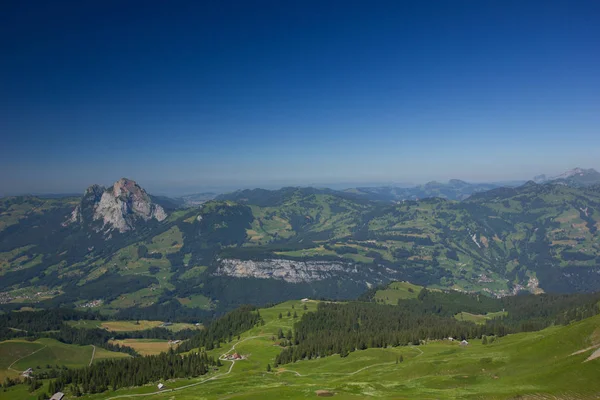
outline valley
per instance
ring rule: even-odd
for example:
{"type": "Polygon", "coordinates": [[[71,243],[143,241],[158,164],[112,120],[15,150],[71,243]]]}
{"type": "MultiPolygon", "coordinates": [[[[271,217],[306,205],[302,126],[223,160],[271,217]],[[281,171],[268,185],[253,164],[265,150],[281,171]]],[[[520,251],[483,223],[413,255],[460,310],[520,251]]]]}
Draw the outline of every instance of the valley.
{"type": "Polygon", "coordinates": [[[152,197],[133,181],[122,179],[107,189],[92,185],[82,198],[46,199],[27,197],[0,199],[0,309],[41,308],[65,305],[96,310],[124,319],[154,319],[198,322],[249,302],[260,305],[295,298],[309,297],[337,299],[354,298],[368,288],[402,279],[426,287],[505,296],[523,292],[581,292],[594,290],[600,282],[598,267],[600,212],[600,192],[597,187],[533,182],[514,188],[498,188],[475,193],[461,201],[432,198],[394,202],[372,201],[357,195],[325,189],[289,188],[273,191],[258,189],[223,194],[196,207],[178,208],[163,198],[152,197]]]}

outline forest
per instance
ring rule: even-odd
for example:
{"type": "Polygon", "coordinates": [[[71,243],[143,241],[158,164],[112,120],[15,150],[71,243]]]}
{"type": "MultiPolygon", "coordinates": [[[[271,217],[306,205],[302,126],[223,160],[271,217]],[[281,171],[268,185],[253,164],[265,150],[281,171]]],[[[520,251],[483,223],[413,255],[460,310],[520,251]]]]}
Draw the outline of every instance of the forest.
{"type": "Polygon", "coordinates": [[[260,314],[254,306],[243,306],[226,314],[222,317],[214,321],[194,336],[180,345],[177,350],[178,353],[186,352],[193,349],[198,348],[206,350],[211,350],[216,347],[220,347],[220,343],[229,342],[236,336],[260,323],[264,323],[260,314]]]}
{"type": "Polygon", "coordinates": [[[57,379],[50,383],[50,392],[59,391],[67,387],[76,396],[89,393],[99,393],[110,389],[115,390],[123,387],[140,386],[150,382],[163,381],[176,378],[196,377],[207,373],[211,367],[220,365],[219,361],[203,352],[186,354],[182,356],[170,351],[158,355],[132,358],[105,360],[84,368],[62,370],[57,379]]]}
{"type": "Polygon", "coordinates": [[[399,346],[411,344],[418,345],[424,341],[448,338],[463,339],[481,338],[485,336],[498,337],[511,333],[541,330],[551,325],[566,324],[596,315],[600,312],[598,305],[600,294],[542,295],[525,295],[499,299],[478,295],[451,292],[433,291],[423,288],[416,299],[399,300],[397,305],[386,305],[362,302],[334,303],[321,302],[316,312],[306,314],[294,326],[294,330],[285,336],[279,335],[283,349],[276,359],[276,365],[338,354],[343,358],[353,351],[376,347],[399,346]],[[501,310],[508,314],[489,320],[482,324],[458,320],[453,316],[462,312],[481,313],[496,312],[501,310]]]}

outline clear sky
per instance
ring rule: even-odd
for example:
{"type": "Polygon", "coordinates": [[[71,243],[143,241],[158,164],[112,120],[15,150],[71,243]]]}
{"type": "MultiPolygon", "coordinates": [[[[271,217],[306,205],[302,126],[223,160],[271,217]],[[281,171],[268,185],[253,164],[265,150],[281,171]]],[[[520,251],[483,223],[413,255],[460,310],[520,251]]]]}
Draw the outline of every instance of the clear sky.
{"type": "Polygon", "coordinates": [[[4,1],[0,7],[0,194],[27,192],[79,192],[92,183],[108,184],[125,175],[152,191],[164,193],[191,192],[210,187],[259,186],[369,182],[415,182],[456,178],[473,181],[528,179],[539,173],[557,173],[576,166],[600,169],[600,1],[587,1],[462,1],[366,1],[122,1],[4,1]]]}

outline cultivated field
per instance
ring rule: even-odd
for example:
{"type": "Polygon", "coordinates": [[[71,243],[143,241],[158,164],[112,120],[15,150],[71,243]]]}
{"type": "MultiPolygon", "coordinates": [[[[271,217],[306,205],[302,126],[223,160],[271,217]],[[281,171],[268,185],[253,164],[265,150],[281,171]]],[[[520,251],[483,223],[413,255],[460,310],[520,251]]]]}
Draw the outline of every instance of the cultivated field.
{"type": "Polygon", "coordinates": [[[144,355],[155,355],[164,352],[168,351],[171,346],[169,345],[169,341],[165,340],[153,339],[126,339],[122,340],[115,340],[110,342],[113,344],[118,344],[122,346],[128,346],[136,350],[139,354],[144,355]]]}
{"type": "MultiPolygon", "coordinates": [[[[80,320],[78,321],[69,321],[68,323],[73,326],[79,328],[103,328],[107,330],[118,332],[127,332],[144,330],[159,327],[160,327],[165,323],[162,321],[150,321],[146,320],[132,321],[108,321],[86,320],[80,320]]],[[[174,323],[164,327],[175,332],[185,329],[202,329],[201,325],[197,326],[189,323],[174,323]]]]}

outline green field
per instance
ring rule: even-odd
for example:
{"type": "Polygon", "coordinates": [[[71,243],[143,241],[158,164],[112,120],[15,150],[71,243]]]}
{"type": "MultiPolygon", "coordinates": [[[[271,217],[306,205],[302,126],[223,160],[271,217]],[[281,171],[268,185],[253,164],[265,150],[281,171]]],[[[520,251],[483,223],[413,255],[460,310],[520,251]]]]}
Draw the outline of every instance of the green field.
{"type": "Polygon", "coordinates": [[[466,312],[462,312],[454,316],[457,320],[462,321],[467,321],[472,322],[478,324],[485,324],[486,321],[489,320],[502,317],[507,315],[507,313],[502,311],[497,311],[499,312],[488,313],[484,315],[478,314],[474,314],[466,312]]]}
{"type": "Polygon", "coordinates": [[[113,352],[93,346],[79,346],[62,343],[53,339],[42,338],[32,342],[21,340],[11,340],[0,342],[0,377],[3,381],[5,377],[18,377],[22,371],[31,368],[35,371],[41,371],[49,369],[48,367],[63,366],[74,368],[83,367],[102,359],[111,358],[130,357],[124,353],[113,352]]]}
{"type": "Polygon", "coordinates": [[[144,355],[154,355],[158,354],[162,352],[167,352],[171,347],[168,340],[150,339],[126,339],[122,340],[114,340],[110,342],[113,344],[117,344],[123,346],[127,346],[132,348],[136,350],[139,354],[144,355]]]}
{"type": "Polygon", "coordinates": [[[374,297],[377,302],[382,303],[394,305],[398,304],[398,300],[403,299],[408,299],[417,298],[422,286],[412,284],[409,282],[391,282],[386,289],[378,290],[374,297]]]}
{"type": "MultiPolygon", "coordinates": [[[[274,336],[280,327],[285,331],[291,328],[295,319],[286,314],[297,312],[299,319],[305,311],[301,301],[290,301],[260,311],[266,325],[253,328],[234,341],[210,352],[215,355],[237,352],[248,357],[233,364],[226,360],[219,371],[197,379],[183,379],[167,383],[168,390],[157,394],[155,385],[85,396],[83,398],[100,400],[138,398],[180,400],[205,399],[290,399],[317,398],[317,391],[330,391],[337,399],[360,399],[367,398],[392,399],[595,399],[600,393],[600,382],[597,378],[600,365],[600,358],[585,362],[600,344],[600,315],[566,326],[557,326],[537,332],[516,334],[499,338],[491,344],[483,345],[480,340],[471,339],[469,345],[464,347],[455,342],[435,341],[424,345],[356,351],[344,358],[335,356],[283,365],[268,373],[266,367],[280,351],[274,336]],[[396,363],[401,355],[403,361],[396,363]]],[[[16,389],[0,394],[0,400],[10,393],[18,400],[16,389]]],[[[315,309],[317,302],[311,301],[306,304],[308,311],[315,309]]]]}
{"type": "Polygon", "coordinates": [[[176,299],[185,307],[194,308],[210,309],[212,304],[209,298],[200,294],[193,295],[186,297],[176,299]]]}
{"type": "MultiPolygon", "coordinates": [[[[150,321],[146,320],[132,321],[111,321],[89,320],[79,320],[77,321],[67,321],[68,324],[77,328],[103,328],[110,331],[121,332],[129,332],[150,329],[163,326],[164,322],[160,321],[150,321]]],[[[185,329],[201,329],[203,326],[187,323],[173,323],[165,327],[165,328],[175,332],[185,329]]]]}

